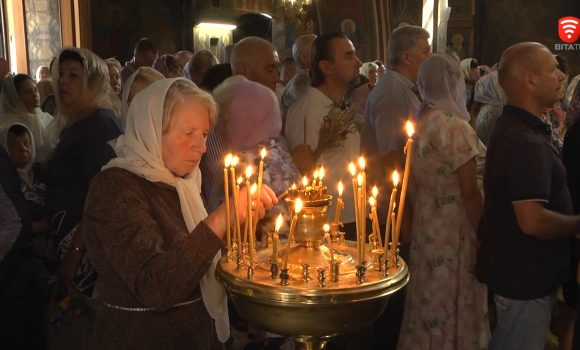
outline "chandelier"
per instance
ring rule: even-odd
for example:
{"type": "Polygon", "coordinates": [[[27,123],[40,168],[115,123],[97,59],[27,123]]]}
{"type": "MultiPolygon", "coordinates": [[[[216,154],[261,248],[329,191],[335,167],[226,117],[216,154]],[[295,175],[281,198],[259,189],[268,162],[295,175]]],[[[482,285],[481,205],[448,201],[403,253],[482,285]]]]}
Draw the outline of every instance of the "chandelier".
{"type": "Polygon", "coordinates": [[[314,7],[313,0],[301,0],[301,4],[298,4],[296,0],[283,0],[283,4],[282,9],[284,16],[290,19],[293,17],[301,22],[304,30],[307,30],[308,22],[313,19],[314,7]]]}

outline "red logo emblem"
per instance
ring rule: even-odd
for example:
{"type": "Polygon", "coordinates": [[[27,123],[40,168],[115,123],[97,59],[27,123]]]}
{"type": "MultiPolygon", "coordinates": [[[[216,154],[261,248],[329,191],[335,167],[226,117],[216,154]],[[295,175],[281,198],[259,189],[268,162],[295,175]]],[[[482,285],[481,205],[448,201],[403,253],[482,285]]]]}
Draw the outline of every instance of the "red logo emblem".
{"type": "Polygon", "coordinates": [[[580,38],[580,19],[573,17],[564,17],[559,20],[559,35],[562,41],[569,43],[573,43],[580,38]]]}

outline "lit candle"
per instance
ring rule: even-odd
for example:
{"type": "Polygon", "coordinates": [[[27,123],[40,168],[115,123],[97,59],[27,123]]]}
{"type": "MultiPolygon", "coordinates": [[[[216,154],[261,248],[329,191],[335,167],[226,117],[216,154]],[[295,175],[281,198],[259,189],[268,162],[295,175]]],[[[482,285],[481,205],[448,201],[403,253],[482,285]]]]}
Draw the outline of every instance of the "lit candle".
{"type": "MultiPolygon", "coordinates": [[[[240,224],[238,208],[239,196],[240,186],[243,181],[242,177],[240,176],[237,181],[237,182],[234,195],[234,204],[236,220],[236,227],[238,246],[238,253],[240,257],[242,257],[243,251],[241,231],[240,224]]],[[[232,176],[234,176],[235,172],[233,168],[232,169],[232,176]]],[[[235,160],[239,159],[237,157],[233,159],[235,160]]]]}
{"type": "MultiPolygon", "coordinates": [[[[373,237],[377,240],[378,246],[380,248],[382,248],[382,239],[380,234],[380,230],[376,214],[376,201],[374,197],[370,197],[369,199],[369,203],[371,207],[370,219],[372,220],[372,233],[373,237]]],[[[369,244],[371,243],[369,237],[369,244]]]]}
{"type": "Polygon", "coordinates": [[[275,232],[273,236],[273,252],[271,260],[271,262],[277,264],[278,262],[278,253],[279,237],[278,233],[282,225],[283,221],[283,219],[282,214],[280,214],[277,219],[276,223],[275,232]]]}
{"type": "Polygon", "coordinates": [[[288,240],[286,251],[286,254],[284,262],[284,269],[287,269],[288,262],[290,250],[296,228],[298,217],[299,212],[302,210],[302,202],[300,198],[297,198],[296,200],[294,212],[295,212],[294,216],[291,223],[288,240]]]}
{"type": "MultiPolygon", "coordinates": [[[[255,235],[253,231],[254,230],[251,230],[249,240],[250,240],[249,244],[250,258],[250,266],[253,267],[254,265],[254,247],[255,235]]],[[[251,189],[248,193],[248,203],[252,203],[252,198],[256,192],[257,188],[257,184],[254,184],[251,188],[251,189]]],[[[249,227],[252,227],[251,205],[249,205],[249,216],[248,214],[249,222],[249,227]]],[[[258,211],[259,201],[256,201],[255,205],[256,207],[256,211],[258,211]]]]}
{"type": "Polygon", "coordinates": [[[395,221],[393,220],[394,216],[394,207],[396,199],[397,193],[397,189],[399,178],[397,171],[394,171],[393,176],[393,182],[394,186],[392,192],[388,209],[387,214],[387,219],[385,235],[385,241],[384,258],[386,262],[387,257],[387,253],[389,241],[389,236],[391,232],[391,226],[395,227],[395,221]]]}
{"type": "MultiPolygon", "coordinates": [[[[257,202],[255,203],[259,203],[261,196],[263,177],[264,159],[267,153],[266,149],[264,147],[261,152],[261,159],[259,165],[258,181],[257,194],[257,202]]],[[[259,219],[258,214],[258,210],[256,210],[256,215],[252,228],[255,236],[256,232],[257,226],[259,219]]]]}
{"type": "Polygon", "coordinates": [[[333,249],[331,243],[331,238],[329,233],[330,227],[328,224],[325,224],[323,228],[325,232],[325,237],[327,241],[330,255],[330,261],[332,262],[336,261],[334,260],[334,256],[333,249]]]}
{"type": "Polygon", "coordinates": [[[306,176],[304,176],[302,182],[304,189],[306,189],[308,185],[308,178],[307,180],[306,176]]]}
{"type": "Polygon", "coordinates": [[[232,159],[232,154],[228,154],[225,159],[225,166],[223,171],[224,173],[224,189],[225,193],[226,213],[226,244],[228,251],[228,253],[231,248],[231,234],[230,230],[231,226],[230,215],[229,187],[229,183],[228,178],[229,178],[228,169],[231,165],[232,159]]]}
{"type": "Polygon", "coordinates": [[[367,192],[366,173],[365,169],[366,167],[366,163],[363,157],[359,157],[359,165],[361,169],[362,173],[361,172],[362,178],[362,185],[360,185],[362,189],[362,196],[361,201],[362,205],[360,211],[361,209],[361,215],[362,237],[363,247],[362,245],[363,253],[363,260],[365,259],[364,254],[365,245],[366,239],[366,218],[367,192]]]}
{"type": "Polygon", "coordinates": [[[313,182],[312,183],[312,187],[316,187],[317,181],[317,179],[319,175],[319,171],[317,169],[314,174],[313,182]]]}
{"type": "Polygon", "coordinates": [[[319,174],[319,187],[322,187],[323,185],[322,181],[325,174],[325,171],[323,167],[321,167],[319,174]]]}
{"type": "Polygon", "coordinates": [[[244,243],[248,243],[248,235],[251,228],[251,205],[250,192],[251,188],[250,183],[250,178],[253,172],[253,169],[250,165],[246,170],[246,179],[247,201],[247,211],[246,209],[247,215],[245,224],[244,235],[244,243]]]}
{"type": "Polygon", "coordinates": [[[378,238],[379,248],[382,248],[383,246],[379,222],[377,212],[378,199],[377,201],[378,193],[378,189],[375,185],[372,190],[372,199],[373,197],[375,203],[374,208],[374,219],[375,227],[377,234],[376,238],[378,238]]]}
{"type": "Polygon", "coordinates": [[[359,198],[357,195],[357,188],[356,169],[354,164],[350,162],[349,166],[349,170],[352,176],[353,198],[354,196],[355,213],[356,233],[357,248],[360,252],[360,248],[358,247],[359,241],[360,224],[359,221],[359,198]]]}
{"type": "Polygon", "coordinates": [[[392,234],[393,240],[391,249],[392,251],[392,255],[393,259],[395,257],[396,247],[398,244],[398,238],[396,238],[395,231],[395,225],[394,225],[396,218],[395,210],[396,208],[396,203],[394,203],[393,206],[393,211],[391,214],[391,220],[392,224],[391,226],[392,230],[392,234]]]}
{"type": "MultiPolygon", "coordinates": [[[[412,160],[413,148],[413,141],[412,137],[414,133],[413,125],[409,122],[407,122],[407,130],[409,137],[406,145],[404,150],[406,154],[406,160],[402,186],[401,195],[399,203],[400,208],[398,212],[396,224],[396,241],[398,242],[400,234],[404,210],[409,178],[410,172],[410,168],[412,160]]],[[[397,249],[395,243],[393,249],[397,249]]]]}
{"type": "Polygon", "coordinates": [[[339,196],[337,200],[337,205],[335,213],[334,223],[339,225],[340,221],[341,209],[345,208],[344,207],[344,203],[342,199],[343,187],[342,182],[339,182],[338,188],[339,194],[339,196]]]}
{"type": "Polygon", "coordinates": [[[365,206],[362,201],[363,200],[362,193],[362,176],[360,173],[357,178],[358,186],[357,196],[359,205],[359,220],[360,226],[358,239],[359,243],[359,265],[364,261],[364,253],[365,241],[362,224],[365,218],[364,210],[365,206]]]}

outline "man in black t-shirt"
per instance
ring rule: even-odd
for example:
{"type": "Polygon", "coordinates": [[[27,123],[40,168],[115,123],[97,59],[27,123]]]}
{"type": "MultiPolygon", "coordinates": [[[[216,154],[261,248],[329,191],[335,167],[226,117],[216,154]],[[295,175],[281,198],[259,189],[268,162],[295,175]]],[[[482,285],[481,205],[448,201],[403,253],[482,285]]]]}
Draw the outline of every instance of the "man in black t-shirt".
{"type": "Polygon", "coordinates": [[[557,69],[557,61],[545,46],[535,43],[520,43],[505,51],[499,65],[499,80],[508,97],[507,104],[497,122],[489,142],[484,180],[485,194],[485,231],[478,257],[479,277],[495,294],[498,321],[489,346],[489,350],[519,349],[542,350],[550,322],[551,311],[559,286],[567,276],[569,244],[569,236],[578,230],[579,218],[572,215],[572,204],[566,182],[566,171],[550,138],[551,128],[539,119],[543,110],[558,101],[558,92],[566,76],[557,69]]]}

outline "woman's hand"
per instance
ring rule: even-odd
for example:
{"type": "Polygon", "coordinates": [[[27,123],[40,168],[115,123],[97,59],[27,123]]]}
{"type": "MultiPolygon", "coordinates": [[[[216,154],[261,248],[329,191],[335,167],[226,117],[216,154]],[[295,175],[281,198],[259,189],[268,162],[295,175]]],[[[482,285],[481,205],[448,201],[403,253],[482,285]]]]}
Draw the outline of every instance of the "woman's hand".
{"type": "MultiPolygon", "coordinates": [[[[225,235],[227,226],[226,219],[226,210],[230,210],[230,222],[233,226],[235,223],[235,208],[233,200],[233,197],[230,197],[230,204],[224,203],[215,211],[206,218],[205,222],[220,239],[223,239],[225,235]]],[[[259,201],[257,201],[257,194],[253,195],[252,200],[258,203],[258,208],[253,207],[252,212],[258,211],[259,218],[263,218],[267,210],[271,209],[278,201],[274,192],[267,185],[262,185],[261,197],[259,201]]],[[[247,198],[247,189],[245,188],[240,189],[238,207],[238,213],[241,224],[245,222],[247,218],[248,203],[247,198]]]]}

